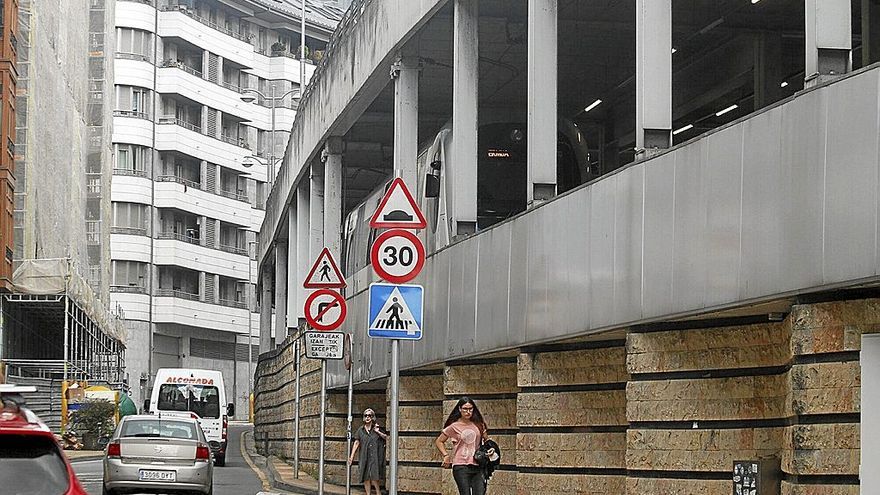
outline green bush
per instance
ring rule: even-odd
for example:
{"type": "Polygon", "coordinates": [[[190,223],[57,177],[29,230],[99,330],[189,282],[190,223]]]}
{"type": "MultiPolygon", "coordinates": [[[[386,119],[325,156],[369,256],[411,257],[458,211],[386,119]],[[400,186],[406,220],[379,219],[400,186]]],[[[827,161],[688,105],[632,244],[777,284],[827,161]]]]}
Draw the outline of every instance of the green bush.
{"type": "Polygon", "coordinates": [[[86,400],[73,415],[72,420],[72,426],[77,433],[82,436],[89,435],[99,438],[106,435],[111,435],[115,428],[114,416],[115,418],[116,405],[110,401],[102,400],[86,400]]]}

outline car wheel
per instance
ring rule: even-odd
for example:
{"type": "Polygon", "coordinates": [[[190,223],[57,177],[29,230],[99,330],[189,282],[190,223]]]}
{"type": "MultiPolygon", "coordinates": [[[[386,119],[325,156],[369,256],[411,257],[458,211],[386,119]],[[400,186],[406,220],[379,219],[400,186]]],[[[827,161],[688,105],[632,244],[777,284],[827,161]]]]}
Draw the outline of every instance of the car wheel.
{"type": "Polygon", "coordinates": [[[219,455],[215,456],[214,461],[214,465],[220,467],[224,467],[225,465],[226,460],[226,456],[224,453],[223,455],[219,455]]]}

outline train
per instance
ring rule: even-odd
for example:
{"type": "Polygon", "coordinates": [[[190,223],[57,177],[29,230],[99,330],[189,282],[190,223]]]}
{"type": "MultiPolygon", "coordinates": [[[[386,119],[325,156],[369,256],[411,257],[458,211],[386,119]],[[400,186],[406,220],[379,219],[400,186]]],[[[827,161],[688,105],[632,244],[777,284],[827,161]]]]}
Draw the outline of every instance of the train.
{"type": "MultiPolygon", "coordinates": [[[[527,130],[525,124],[514,122],[490,122],[478,127],[477,214],[476,231],[478,232],[527,210],[527,130]]],[[[420,233],[428,255],[448,245],[455,240],[455,225],[450,214],[454,197],[447,176],[455,170],[455,164],[451,163],[452,127],[447,123],[427,145],[421,146],[417,161],[417,183],[412,192],[427,221],[427,228],[420,233]]],[[[343,272],[352,276],[370,264],[370,247],[381,231],[370,227],[369,221],[390,184],[391,175],[347,214],[344,223],[343,272]]],[[[590,153],[583,135],[576,125],[568,119],[559,119],[557,146],[557,193],[562,193],[591,180],[598,175],[590,168],[590,153]]]]}

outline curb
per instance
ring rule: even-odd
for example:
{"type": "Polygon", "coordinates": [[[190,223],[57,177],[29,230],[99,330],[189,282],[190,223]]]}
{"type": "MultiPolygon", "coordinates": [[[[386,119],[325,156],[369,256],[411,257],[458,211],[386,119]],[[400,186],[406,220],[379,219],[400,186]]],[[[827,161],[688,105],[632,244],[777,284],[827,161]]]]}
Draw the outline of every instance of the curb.
{"type": "Polygon", "coordinates": [[[87,461],[102,460],[105,456],[102,454],[98,455],[82,456],[74,458],[67,457],[65,453],[65,457],[72,463],[83,462],[87,461]]]}

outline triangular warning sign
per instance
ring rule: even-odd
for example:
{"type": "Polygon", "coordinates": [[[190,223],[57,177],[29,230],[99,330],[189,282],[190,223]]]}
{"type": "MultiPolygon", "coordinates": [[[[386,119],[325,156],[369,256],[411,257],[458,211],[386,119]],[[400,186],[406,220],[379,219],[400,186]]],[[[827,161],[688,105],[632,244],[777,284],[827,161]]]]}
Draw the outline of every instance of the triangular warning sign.
{"type": "Polygon", "coordinates": [[[389,228],[424,229],[427,225],[425,218],[402,179],[398,177],[394,179],[370,221],[370,228],[389,228]]]}
{"type": "Polygon", "coordinates": [[[345,288],[346,284],[339,268],[328,248],[324,247],[316,260],[304,282],[303,287],[308,289],[329,288],[345,288]]]}
{"type": "Polygon", "coordinates": [[[372,330],[396,330],[405,331],[409,334],[416,334],[421,331],[419,324],[413,315],[399,289],[395,287],[382,306],[375,318],[370,324],[369,328],[372,330]]]}

